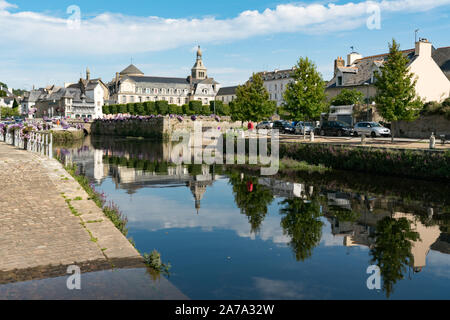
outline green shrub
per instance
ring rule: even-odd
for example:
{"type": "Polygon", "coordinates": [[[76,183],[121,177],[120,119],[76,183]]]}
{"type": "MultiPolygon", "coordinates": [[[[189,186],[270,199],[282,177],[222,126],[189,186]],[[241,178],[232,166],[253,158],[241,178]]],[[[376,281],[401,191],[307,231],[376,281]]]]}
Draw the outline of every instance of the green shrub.
{"type": "Polygon", "coordinates": [[[206,105],[203,105],[202,112],[203,115],[211,115],[210,106],[206,105]]]}
{"type": "Polygon", "coordinates": [[[135,103],[134,110],[135,114],[138,115],[142,116],[146,114],[145,113],[144,103],[140,102],[139,103],[135,103]]]}
{"type": "Polygon", "coordinates": [[[109,108],[110,113],[108,114],[117,114],[118,112],[118,105],[114,104],[115,105],[110,105],[109,108]]]}
{"type": "Polygon", "coordinates": [[[102,110],[103,114],[107,115],[110,114],[110,106],[108,105],[103,105],[102,110]]]}
{"type": "Polygon", "coordinates": [[[224,105],[222,101],[211,101],[210,104],[210,110],[211,114],[215,114],[214,113],[218,115],[224,115],[224,105]]]}
{"type": "Polygon", "coordinates": [[[151,101],[144,103],[145,114],[147,115],[151,115],[156,113],[156,107],[155,102],[151,101]]]}
{"type": "Polygon", "coordinates": [[[189,104],[189,108],[194,114],[198,114],[196,115],[202,114],[203,110],[203,105],[201,101],[190,101],[189,104]]]}
{"type": "Polygon", "coordinates": [[[176,114],[179,115],[183,115],[183,107],[181,106],[177,106],[176,111],[177,111],[176,114]]]}
{"type": "Polygon", "coordinates": [[[223,110],[221,115],[226,116],[230,116],[231,114],[231,109],[229,105],[228,104],[224,104],[223,106],[223,110]]]}
{"type": "Polygon", "coordinates": [[[118,113],[126,114],[128,111],[127,105],[125,104],[121,104],[120,106],[119,104],[118,113]]]}
{"type": "Polygon", "coordinates": [[[178,106],[174,104],[170,104],[169,107],[169,114],[177,114],[178,108],[177,108],[178,106]]]}
{"type": "Polygon", "coordinates": [[[305,161],[311,164],[322,165],[330,168],[386,175],[428,179],[450,179],[450,152],[446,153],[436,152],[427,152],[412,150],[385,150],[366,148],[350,147],[315,144],[280,144],[280,158],[291,158],[298,161],[305,161]]]}
{"type": "Polygon", "coordinates": [[[127,105],[127,113],[131,114],[132,115],[136,114],[135,113],[135,105],[134,103],[130,103],[128,104],[127,105]]]}
{"type": "Polygon", "coordinates": [[[184,104],[182,107],[182,113],[186,115],[190,115],[191,110],[190,109],[188,104],[184,104]]]}
{"type": "Polygon", "coordinates": [[[169,110],[169,105],[167,101],[157,101],[156,104],[156,108],[157,112],[161,115],[167,115],[169,110]]]}

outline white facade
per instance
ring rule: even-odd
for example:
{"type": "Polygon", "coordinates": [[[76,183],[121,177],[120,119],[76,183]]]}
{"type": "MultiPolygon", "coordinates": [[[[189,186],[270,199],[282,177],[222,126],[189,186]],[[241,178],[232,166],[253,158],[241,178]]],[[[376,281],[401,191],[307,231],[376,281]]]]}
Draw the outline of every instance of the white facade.
{"type": "Polygon", "coordinates": [[[277,106],[281,106],[284,101],[283,97],[289,83],[293,81],[292,77],[292,73],[293,69],[289,69],[287,70],[276,70],[272,72],[261,72],[260,74],[262,77],[264,82],[264,86],[269,93],[270,100],[277,102],[277,106]]]}
{"type": "Polygon", "coordinates": [[[416,43],[415,56],[409,67],[411,73],[417,76],[416,91],[419,97],[423,99],[425,102],[434,101],[441,102],[450,96],[450,82],[441,69],[433,59],[432,56],[432,44],[425,40],[423,40],[416,43]]]}

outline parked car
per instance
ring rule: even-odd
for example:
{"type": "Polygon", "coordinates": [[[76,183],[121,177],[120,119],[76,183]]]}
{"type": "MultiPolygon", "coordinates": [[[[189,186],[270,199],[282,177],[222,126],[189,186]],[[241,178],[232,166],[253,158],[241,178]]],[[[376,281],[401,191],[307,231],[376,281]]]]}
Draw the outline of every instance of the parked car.
{"type": "Polygon", "coordinates": [[[313,124],[309,122],[304,122],[300,121],[299,123],[298,121],[295,127],[295,134],[301,134],[301,135],[305,134],[309,134],[314,131],[315,128],[313,124]]]}
{"type": "Polygon", "coordinates": [[[264,121],[260,123],[256,126],[256,129],[272,129],[273,125],[273,123],[269,121],[264,121]]]}
{"type": "Polygon", "coordinates": [[[316,129],[317,133],[322,136],[332,135],[341,136],[350,136],[354,135],[354,130],[351,126],[344,122],[336,121],[324,121],[320,127],[316,129]]]}
{"type": "Polygon", "coordinates": [[[358,136],[359,135],[365,134],[366,136],[370,136],[374,138],[384,136],[382,137],[387,137],[391,136],[391,130],[387,128],[376,122],[360,122],[355,125],[355,132],[358,136]]]}
{"type": "Polygon", "coordinates": [[[279,121],[274,121],[272,129],[274,129],[274,130],[278,129],[280,133],[289,134],[295,134],[295,128],[290,122],[281,120],[279,121]]]}

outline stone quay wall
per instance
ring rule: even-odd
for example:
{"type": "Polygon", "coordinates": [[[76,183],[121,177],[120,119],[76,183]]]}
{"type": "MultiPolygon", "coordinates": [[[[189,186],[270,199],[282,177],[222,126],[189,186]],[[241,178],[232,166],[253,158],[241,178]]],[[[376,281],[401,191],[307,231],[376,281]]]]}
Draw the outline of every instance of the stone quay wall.
{"type": "Polygon", "coordinates": [[[407,121],[399,121],[395,123],[393,128],[394,130],[395,136],[399,137],[425,139],[429,139],[433,131],[436,137],[438,137],[441,135],[445,135],[448,140],[450,137],[450,120],[442,116],[434,115],[432,116],[423,116],[414,121],[409,122],[407,121]]]}
{"type": "Polygon", "coordinates": [[[170,138],[175,131],[188,131],[193,132],[195,124],[201,122],[204,131],[211,129],[219,131],[223,133],[230,129],[237,129],[248,126],[248,122],[232,122],[230,118],[222,118],[219,122],[213,118],[205,116],[206,117],[199,117],[194,121],[189,117],[184,117],[182,121],[176,118],[164,117],[158,117],[150,119],[135,119],[113,120],[98,120],[93,123],[91,127],[91,131],[93,135],[115,136],[136,137],[151,138],[165,140],[170,140],[170,138]]]}

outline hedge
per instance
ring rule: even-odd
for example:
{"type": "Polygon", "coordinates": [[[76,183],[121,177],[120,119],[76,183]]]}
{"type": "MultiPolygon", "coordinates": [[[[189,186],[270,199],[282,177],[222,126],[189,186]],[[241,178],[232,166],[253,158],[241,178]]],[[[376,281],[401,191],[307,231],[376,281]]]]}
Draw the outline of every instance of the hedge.
{"type": "Polygon", "coordinates": [[[203,110],[203,105],[201,101],[190,101],[189,104],[189,108],[193,113],[199,115],[197,114],[202,114],[203,110]]]}
{"type": "Polygon", "coordinates": [[[390,175],[415,178],[450,180],[450,151],[445,152],[432,152],[416,150],[392,150],[357,147],[335,146],[323,144],[280,144],[280,158],[285,157],[300,161],[305,161],[311,164],[321,164],[334,169],[350,170],[375,174],[390,175]]]}
{"type": "Polygon", "coordinates": [[[161,115],[167,115],[169,110],[169,106],[168,102],[163,100],[164,101],[157,101],[156,104],[156,108],[157,112],[161,115]]]}

